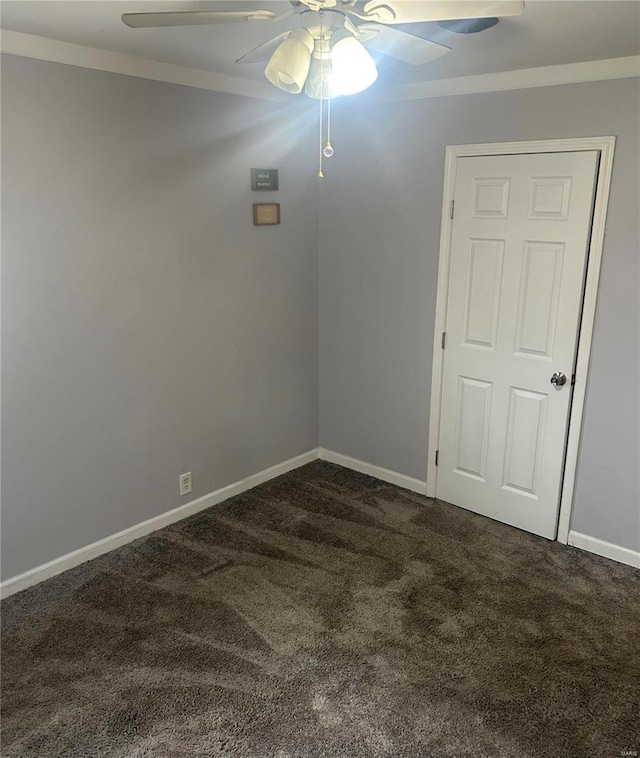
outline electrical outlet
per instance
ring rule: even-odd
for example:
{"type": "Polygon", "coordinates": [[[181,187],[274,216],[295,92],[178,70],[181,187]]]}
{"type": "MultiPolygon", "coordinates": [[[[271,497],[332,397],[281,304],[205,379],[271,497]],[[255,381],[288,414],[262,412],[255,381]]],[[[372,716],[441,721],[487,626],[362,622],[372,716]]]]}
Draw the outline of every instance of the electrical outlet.
{"type": "Polygon", "coordinates": [[[192,477],[191,472],[187,472],[180,475],[179,482],[180,495],[183,496],[192,492],[192,477]]]}

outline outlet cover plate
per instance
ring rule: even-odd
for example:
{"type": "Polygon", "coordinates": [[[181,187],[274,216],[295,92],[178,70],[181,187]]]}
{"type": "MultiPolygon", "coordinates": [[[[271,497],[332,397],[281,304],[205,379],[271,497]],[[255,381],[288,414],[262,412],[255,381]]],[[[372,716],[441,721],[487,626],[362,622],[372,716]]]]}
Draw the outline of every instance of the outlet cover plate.
{"type": "Polygon", "coordinates": [[[186,495],[192,492],[192,477],[191,472],[186,472],[180,475],[179,482],[180,496],[186,495]]]}

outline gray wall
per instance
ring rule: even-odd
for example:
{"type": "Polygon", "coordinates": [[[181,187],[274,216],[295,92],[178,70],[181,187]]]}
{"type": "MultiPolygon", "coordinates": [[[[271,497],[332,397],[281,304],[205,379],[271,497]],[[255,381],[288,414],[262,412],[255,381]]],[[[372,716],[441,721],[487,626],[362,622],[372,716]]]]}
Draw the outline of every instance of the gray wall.
{"type": "Polygon", "coordinates": [[[318,219],[315,143],[306,140],[300,119],[266,104],[222,94],[10,56],[2,56],[2,352],[3,577],[12,576],[317,446],[318,432],[317,255],[318,219]],[[251,166],[281,168],[281,192],[251,193],[251,166]],[[252,225],[252,202],[281,201],[282,226],[257,228],[252,225]],[[194,492],[182,500],[178,495],[178,475],[185,470],[193,471],[194,492]]]}
{"type": "Polygon", "coordinates": [[[444,147],[455,143],[610,134],[618,138],[573,529],[636,549],[640,547],[638,475],[639,360],[638,265],[638,81],[629,80],[379,106],[334,109],[335,158],[327,163],[320,205],[322,224],[319,230],[313,118],[242,98],[3,55],[2,78],[2,485],[3,577],[12,576],[316,446],[318,438],[318,238],[321,246],[321,445],[423,480],[425,471],[444,147]],[[252,194],[247,187],[250,166],[279,166],[283,188],[278,194],[252,194]],[[253,228],[251,202],[274,199],[282,203],[281,227],[253,228]],[[195,492],[185,500],[177,496],[178,474],[191,469],[195,492]],[[621,378],[612,385],[612,366],[621,378]]]}
{"type": "Polygon", "coordinates": [[[575,508],[572,529],[634,549],[640,549],[639,438],[639,181],[639,80],[632,79],[519,91],[369,106],[335,109],[332,141],[336,152],[321,191],[320,298],[320,441],[322,446],[422,480],[426,477],[432,345],[436,294],[445,145],[450,144],[617,134],[618,138],[603,260],[575,508]]]}

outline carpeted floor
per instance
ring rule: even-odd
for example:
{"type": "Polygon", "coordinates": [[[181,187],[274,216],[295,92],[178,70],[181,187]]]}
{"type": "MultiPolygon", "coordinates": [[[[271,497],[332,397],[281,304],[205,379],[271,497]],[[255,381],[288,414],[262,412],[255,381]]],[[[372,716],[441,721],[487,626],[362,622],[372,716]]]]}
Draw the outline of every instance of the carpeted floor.
{"type": "Polygon", "coordinates": [[[247,758],[573,758],[615,758],[639,748],[640,572],[548,541],[326,463],[316,462],[6,600],[2,605],[2,757],[153,758],[228,756],[247,758]]]}

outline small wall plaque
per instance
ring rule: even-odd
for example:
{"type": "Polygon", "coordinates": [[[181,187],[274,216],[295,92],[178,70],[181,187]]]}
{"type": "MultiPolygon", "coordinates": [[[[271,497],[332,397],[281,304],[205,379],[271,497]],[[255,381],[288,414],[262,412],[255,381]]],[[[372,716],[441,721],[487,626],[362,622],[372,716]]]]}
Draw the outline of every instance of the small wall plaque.
{"type": "Polygon", "coordinates": [[[279,190],[279,178],[277,169],[251,169],[252,183],[252,190],[256,191],[271,190],[279,190]]]}
{"type": "Polygon", "coordinates": [[[254,225],[275,225],[280,224],[280,203],[257,203],[253,205],[254,225]]]}

